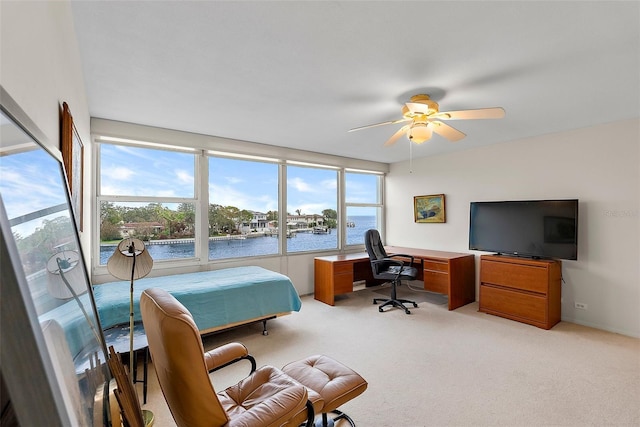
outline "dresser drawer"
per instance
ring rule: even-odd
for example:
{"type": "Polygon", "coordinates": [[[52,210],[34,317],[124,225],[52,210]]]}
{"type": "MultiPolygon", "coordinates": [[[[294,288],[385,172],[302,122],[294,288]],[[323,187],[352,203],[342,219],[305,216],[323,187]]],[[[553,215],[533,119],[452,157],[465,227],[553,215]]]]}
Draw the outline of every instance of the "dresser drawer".
{"type": "Polygon", "coordinates": [[[429,291],[434,292],[445,294],[449,293],[448,289],[449,285],[449,276],[447,273],[423,269],[424,278],[424,289],[429,291]]]}
{"type": "Polygon", "coordinates": [[[543,324],[547,324],[547,299],[541,296],[514,291],[504,288],[499,288],[482,284],[480,286],[479,311],[499,315],[528,323],[543,324]]]}
{"type": "Polygon", "coordinates": [[[480,282],[485,283],[503,286],[520,290],[535,292],[543,294],[547,294],[548,290],[549,273],[547,268],[528,265],[523,265],[500,262],[495,262],[482,259],[481,268],[480,282]]]}

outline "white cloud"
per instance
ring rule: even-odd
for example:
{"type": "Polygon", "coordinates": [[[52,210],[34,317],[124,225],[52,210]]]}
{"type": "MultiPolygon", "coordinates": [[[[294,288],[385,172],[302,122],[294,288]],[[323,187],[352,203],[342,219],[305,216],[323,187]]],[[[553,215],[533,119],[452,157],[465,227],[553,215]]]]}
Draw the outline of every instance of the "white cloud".
{"type": "Polygon", "coordinates": [[[337,183],[336,179],[328,179],[327,180],[323,180],[320,184],[322,189],[328,189],[335,190],[337,187],[337,183]]]}
{"type": "Polygon", "coordinates": [[[265,195],[254,195],[242,192],[230,186],[222,186],[214,184],[210,184],[210,203],[225,206],[233,206],[242,209],[258,211],[265,213],[270,210],[277,210],[278,204],[272,197],[265,195]]]}
{"type": "Polygon", "coordinates": [[[132,169],[123,167],[116,167],[114,168],[109,168],[103,169],[103,172],[107,172],[104,175],[109,178],[115,180],[121,181],[130,180],[135,174],[132,169]]]}
{"type": "Polygon", "coordinates": [[[244,180],[240,178],[236,177],[227,176],[223,178],[229,183],[232,184],[238,184],[244,182],[244,180]]]}
{"type": "Polygon", "coordinates": [[[314,188],[310,186],[307,182],[300,178],[294,178],[288,180],[288,184],[290,185],[298,191],[303,192],[309,192],[314,191],[314,188]]]}
{"type": "Polygon", "coordinates": [[[194,183],[194,179],[193,175],[186,171],[182,170],[176,170],[175,173],[176,176],[179,181],[185,184],[192,184],[194,183]]]}

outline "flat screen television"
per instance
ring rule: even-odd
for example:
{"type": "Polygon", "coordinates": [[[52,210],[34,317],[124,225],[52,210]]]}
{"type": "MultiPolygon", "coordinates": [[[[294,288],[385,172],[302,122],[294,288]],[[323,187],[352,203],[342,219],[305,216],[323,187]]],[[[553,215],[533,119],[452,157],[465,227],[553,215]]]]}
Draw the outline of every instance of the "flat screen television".
{"type": "Polygon", "coordinates": [[[523,257],[577,260],[578,199],[560,200],[499,201],[481,202],[470,202],[469,249],[523,257]]]}

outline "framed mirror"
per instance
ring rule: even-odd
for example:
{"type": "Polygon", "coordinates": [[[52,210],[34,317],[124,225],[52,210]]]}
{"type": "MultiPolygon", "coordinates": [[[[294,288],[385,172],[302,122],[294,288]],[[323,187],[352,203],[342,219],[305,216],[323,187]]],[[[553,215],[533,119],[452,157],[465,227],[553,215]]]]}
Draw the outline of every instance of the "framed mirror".
{"type": "Polygon", "coordinates": [[[1,87],[2,91],[0,119],[0,194],[1,266],[0,320],[2,325],[0,370],[20,425],[74,425],[81,426],[109,425],[106,388],[109,378],[105,344],[81,248],[59,151],[46,149],[39,139],[45,138],[1,87]]]}

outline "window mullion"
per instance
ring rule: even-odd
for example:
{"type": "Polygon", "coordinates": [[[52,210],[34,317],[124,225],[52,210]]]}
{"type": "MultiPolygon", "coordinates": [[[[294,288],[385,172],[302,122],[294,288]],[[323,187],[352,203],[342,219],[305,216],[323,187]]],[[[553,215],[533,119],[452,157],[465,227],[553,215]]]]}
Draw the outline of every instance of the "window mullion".
{"type": "Polygon", "coordinates": [[[279,164],[279,184],[278,230],[279,250],[279,254],[283,255],[287,253],[287,167],[283,164],[279,164]]]}
{"type": "Polygon", "coordinates": [[[195,231],[196,245],[196,255],[200,260],[200,264],[206,264],[209,258],[208,217],[209,196],[208,187],[208,181],[209,171],[208,158],[203,150],[200,154],[195,156],[195,171],[196,175],[195,179],[196,215],[195,231]]]}

